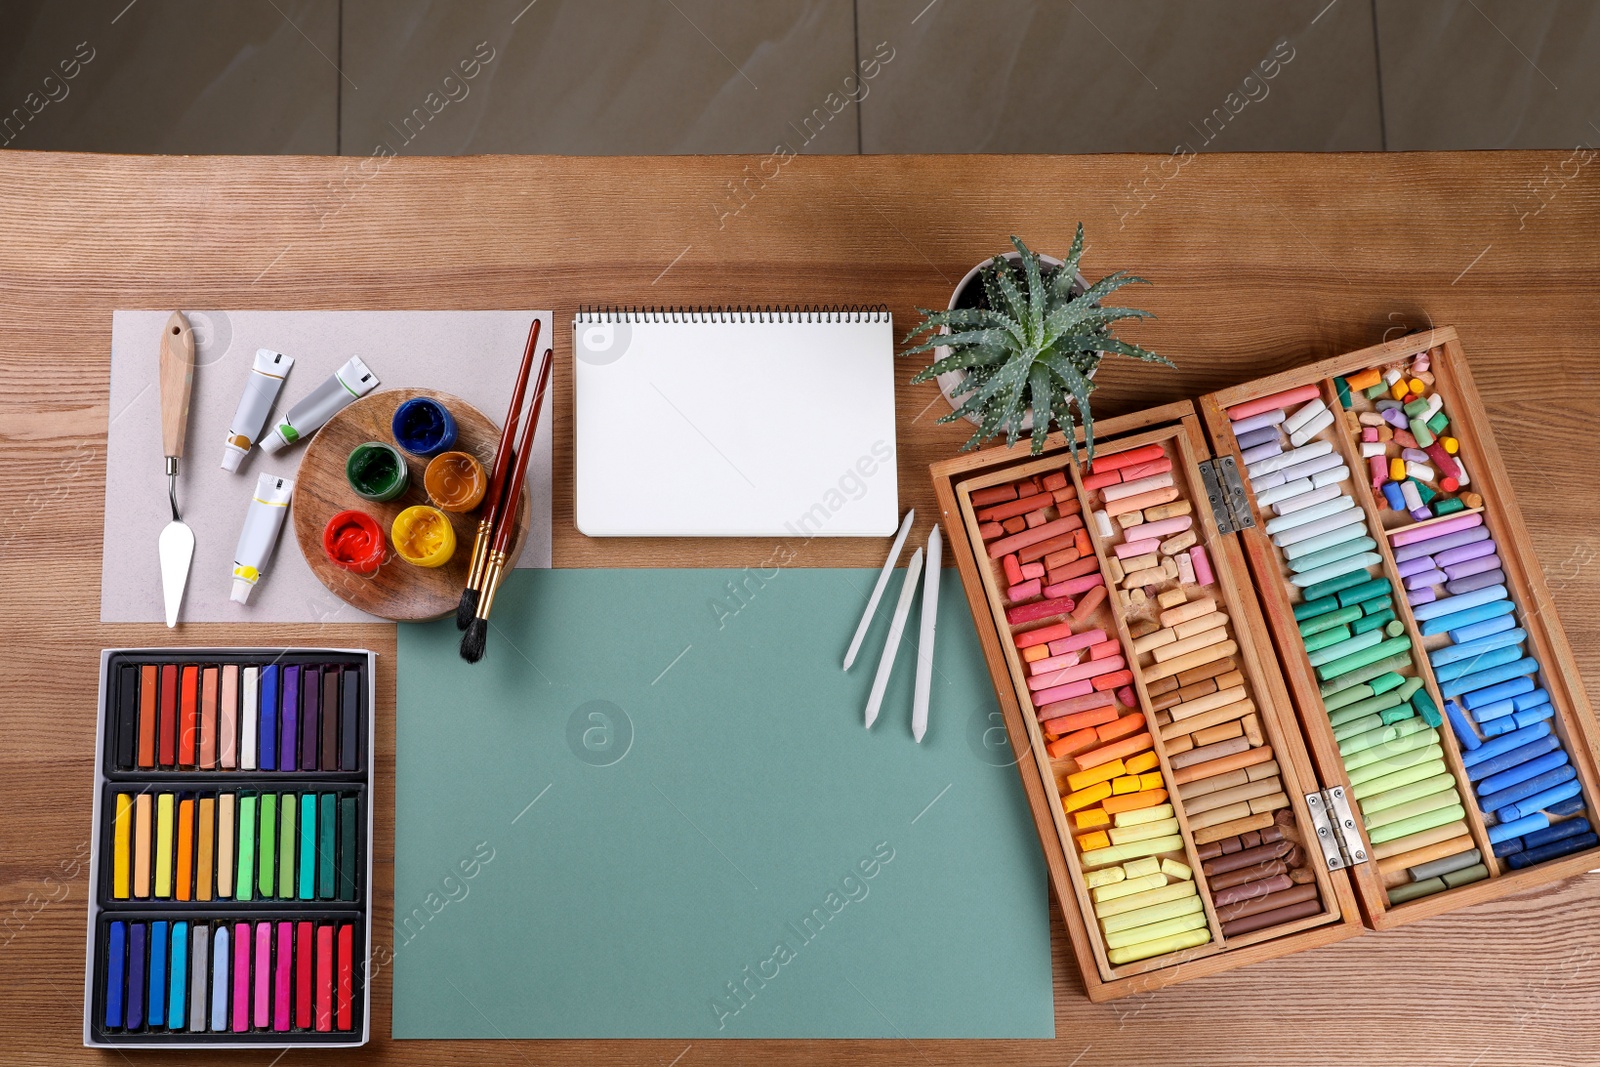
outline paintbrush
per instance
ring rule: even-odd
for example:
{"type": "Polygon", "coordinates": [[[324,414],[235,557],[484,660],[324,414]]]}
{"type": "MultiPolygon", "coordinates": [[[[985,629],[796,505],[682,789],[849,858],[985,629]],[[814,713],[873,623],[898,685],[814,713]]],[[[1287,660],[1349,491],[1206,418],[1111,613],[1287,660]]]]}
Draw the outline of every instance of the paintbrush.
{"type": "Polygon", "coordinates": [[[481,659],[485,651],[488,621],[497,589],[507,564],[507,555],[519,523],[522,490],[543,400],[550,384],[552,365],[552,350],[547,348],[540,364],[535,390],[509,477],[504,488],[492,545],[487,556],[481,581],[482,594],[473,618],[462,637],[460,651],[462,658],[474,663],[481,659]]]}
{"type": "Polygon", "coordinates": [[[475,615],[481,590],[484,566],[493,536],[506,475],[513,460],[512,444],[515,438],[526,388],[541,327],[541,320],[536,317],[532,323],[495,457],[489,482],[483,501],[468,577],[457,608],[456,619],[458,630],[466,630],[475,615]]]}

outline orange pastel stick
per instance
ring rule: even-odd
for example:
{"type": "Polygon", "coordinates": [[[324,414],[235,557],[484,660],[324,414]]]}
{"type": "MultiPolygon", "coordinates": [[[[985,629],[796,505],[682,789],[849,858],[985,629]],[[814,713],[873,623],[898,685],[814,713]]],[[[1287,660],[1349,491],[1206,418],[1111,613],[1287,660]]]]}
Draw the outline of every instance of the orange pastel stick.
{"type": "Polygon", "coordinates": [[[1166,454],[1161,444],[1157,443],[1116,453],[1098,455],[1090,465],[1090,470],[1096,474],[1120,469],[1161,458],[1166,454]]]}
{"type": "Polygon", "coordinates": [[[1112,795],[1112,788],[1109,781],[1104,781],[1070,794],[1063,801],[1065,813],[1071,813],[1075,811],[1109,799],[1112,795]]]}
{"type": "MultiPolygon", "coordinates": [[[[1107,596],[1107,590],[1104,584],[1093,587],[1087,591],[1079,601],[1070,614],[1070,618],[1076,622],[1081,622],[1100,606],[1107,596]]],[[[1088,562],[1098,562],[1092,559],[1088,562]]]]}
{"type": "Polygon", "coordinates": [[[1056,759],[1076,755],[1099,742],[1093,728],[1086,728],[1059,738],[1048,745],[1047,750],[1051,758],[1056,759]]]}
{"type": "Polygon", "coordinates": [[[1108,503],[1105,508],[1108,517],[1115,517],[1122,514],[1173,501],[1180,495],[1176,487],[1167,487],[1127,497],[1108,503]]]}
{"type": "Polygon", "coordinates": [[[1115,705],[1107,705],[1095,709],[1069,714],[1048,720],[1042,724],[1043,728],[1059,735],[1090,727],[1094,727],[1111,722],[1119,716],[1115,705]]]}
{"type": "Polygon", "coordinates": [[[1125,769],[1131,774],[1143,774],[1157,769],[1159,765],[1159,756],[1153,751],[1148,751],[1129,758],[1125,762],[1125,769]]]}
{"type": "Polygon", "coordinates": [[[985,509],[976,514],[978,521],[1001,521],[1005,519],[1041,509],[1054,503],[1054,497],[1048,493],[1042,493],[1008,501],[985,509]]]}
{"type": "Polygon", "coordinates": [[[1100,691],[1112,690],[1132,682],[1132,675],[1130,670],[1122,670],[1116,672],[1099,676],[1093,679],[1093,689],[1100,691]]]}
{"type": "Polygon", "coordinates": [[[1029,647],[1022,650],[1022,658],[1024,662],[1033,662],[1050,657],[1049,654],[1048,646],[1042,644],[1029,647]]]}
{"type": "Polygon", "coordinates": [[[1167,789],[1159,788],[1105,798],[1101,806],[1106,812],[1112,814],[1154,806],[1165,802],[1168,798],[1167,789]]]}
{"type": "Polygon", "coordinates": [[[176,899],[182,901],[191,900],[191,892],[193,861],[193,820],[195,803],[193,799],[184,799],[179,802],[178,815],[178,850],[176,874],[176,899]]]}
{"type": "Polygon", "coordinates": [[[1074,532],[1074,543],[1081,557],[1087,557],[1092,555],[1092,550],[1086,529],[1081,528],[1074,532]]]}
{"type": "Polygon", "coordinates": [[[1091,850],[1109,847],[1111,842],[1108,833],[1104,830],[1096,830],[1080,835],[1077,839],[1079,850],[1086,852],[1091,850]]]}
{"type": "Polygon", "coordinates": [[[985,507],[1018,498],[1017,485],[1009,482],[1008,484],[976,490],[971,493],[970,500],[975,508],[985,507]]]}
{"type": "Polygon", "coordinates": [[[1097,730],[1097,737],[1103,742],[1108,742],[1137,732],[1145,727],[1144,715],[1135,713],[1122,716],[1104,725],[1099,726],[1097,730]]]}
{"type": "Polygon", "coordinates": [[[1153,737],[1147,731],[1106,745],[1091,751],[1075,757],[1080,768],[1087,768],[1099,765],[1111,760],[1118,760],[1126,756],[1133,755],[1151,748],[1153,744],[1153,737]]]}

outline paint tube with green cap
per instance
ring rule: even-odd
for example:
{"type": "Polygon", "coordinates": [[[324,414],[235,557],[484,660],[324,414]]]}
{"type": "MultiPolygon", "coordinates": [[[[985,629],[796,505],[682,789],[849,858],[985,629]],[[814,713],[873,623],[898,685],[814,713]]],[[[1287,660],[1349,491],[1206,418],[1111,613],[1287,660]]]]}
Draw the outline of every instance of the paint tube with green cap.
{"type": "Polygon", "coordinates": [[[340,410],[378,385],[379,381],[359,357],[352,357],[343,366],[290,409],[259,443],[266,453],[275,453],[302,438],[310,436],[340,410]]]}

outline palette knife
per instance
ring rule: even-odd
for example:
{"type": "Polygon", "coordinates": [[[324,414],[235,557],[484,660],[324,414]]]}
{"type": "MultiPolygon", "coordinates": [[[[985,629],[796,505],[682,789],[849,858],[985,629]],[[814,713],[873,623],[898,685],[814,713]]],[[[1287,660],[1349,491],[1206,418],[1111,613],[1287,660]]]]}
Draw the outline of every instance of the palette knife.
{"type": "Polygon", "coordinates": [[[179,461],[183,452],[192,389],[195,349],[193,332],[185,316],[175,311],[164,326],[159,355],[159,383],[162,437],[172,519],[159,535],[158,546],[166,621],[169,627],[175,627],[195,546],[194,533],[181,519],[176,499],[176,483],[179,461]]]}

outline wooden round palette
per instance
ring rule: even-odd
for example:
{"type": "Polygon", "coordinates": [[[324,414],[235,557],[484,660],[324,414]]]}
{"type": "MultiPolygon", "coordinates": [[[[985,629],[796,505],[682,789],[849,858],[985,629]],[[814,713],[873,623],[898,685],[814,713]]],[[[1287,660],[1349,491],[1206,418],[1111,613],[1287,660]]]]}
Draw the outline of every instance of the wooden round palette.
{"type": "MultiPolygon", "coordinates": [[[[492,466],[501,428],[458,397],[429,390],[389,388],[359,399],[338,413],[308,441],[301,461],[291,507],[296,538],[303,556],[318,580],[340,599],[365,612],[394,621],[423,621],[454,613],[467,578],[480,512],[449,513],[458,543],[451,561],[437,568],[417,567],[400,559],[388,536],[394,519],[406,507],[430,503],[423,484],[427,461],[405,453],[411,480],[405,493],[390,502],[374,502],[359,497],[346,480],[345,467],[350,452],[364,441],[394,442],[390,424],[395,411],[405,400],[426,396],[441,402],[455,417],[460,434],[452,450],[471,453],[488,469],[492,466]],[[345,510],[361,510],[375,519],[386,537],[384,562],[370,575],[358,574],[336,565],[322,549],[323,531],[333,515],[345,510]]],[[[530,494],[524,485],[517,525],[508,557],[515,560],[530,527],[530,494]]]]}

